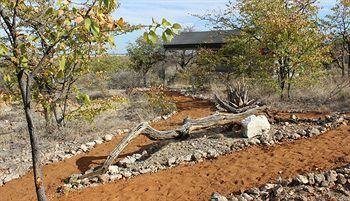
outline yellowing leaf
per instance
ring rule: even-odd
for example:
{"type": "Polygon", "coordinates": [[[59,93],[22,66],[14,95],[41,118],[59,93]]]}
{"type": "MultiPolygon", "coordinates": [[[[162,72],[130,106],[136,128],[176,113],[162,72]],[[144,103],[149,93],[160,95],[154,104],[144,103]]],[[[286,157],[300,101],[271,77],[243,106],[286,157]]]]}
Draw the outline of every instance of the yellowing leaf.
{"type": "Polygon", "coordinates": [[[58,10],[58,15],[63,15],[64,13],[64,11],[62,10],[58,10]]]}
{"type": "Polygon", "coordinates": [[[75,21],[78,25],[80,23],[84,20],[84,18],[80,16],[76,18],[75,21]]]}
{"type": "Polygon", "coordinates": [[[173,24],[172,28],[175,29],[179,30],[180,28],[181,30],[182,26],[180,24],[176,23],[174,24],[173,24]]]}
{"type": "Polygon", "coordinates": [[[65,68],[66,62],[66,58],[67,57],[63,56],[60,61],[59,64],[59,68],[62,72],[65,68]]]}
{"type": "Polygon", "coordinates": [[[8,47],[7,49],[6,45],[2,44],[0,44],[0,55],[4,55],[8,53],[8,47]]]}
{"type": "Polygon", "coordinates": [[[117,25],[121,27],[124,26],[125,22],[124,22],[123,18],[121,18],[117,21],[117,25]]]}

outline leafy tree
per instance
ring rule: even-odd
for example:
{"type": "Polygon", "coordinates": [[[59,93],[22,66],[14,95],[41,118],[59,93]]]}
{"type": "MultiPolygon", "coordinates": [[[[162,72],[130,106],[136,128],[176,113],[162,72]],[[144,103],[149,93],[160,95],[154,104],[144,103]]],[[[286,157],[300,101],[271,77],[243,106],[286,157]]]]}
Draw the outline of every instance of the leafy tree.
{"type": "Polygon", "coordinates": [[[143,38],[138,38],[135,43],[130,44],[127,49],[128,55],[131,63],[131,67],[136,71],[140,73],[143,79],[143,83],[146,88],[147,85],[147,74],[150,70],[153,67],[157,64],[165,59],[165,52],[161,44],[162,43],[151,44],[147,43],[143,38]]]}
{"type": "MultiPolygon", "coordinates": [[[[318,76],[323,63],[328,59],[326,55],[327,48],[323,46],[324,37],[321,33],[318,25],[319,21],[317,17],[318,10],[314,0],[307,0],[303,1],[293,0],[239,0],[234,3],[230,2],[223,14],[210,14],[202,17],[202,19],[208,20],[214,24],[217,28],[226,29],[231,29],[240,31],[240,37],[230,41],[236,43],[238,38],[242,40],[241,44],[243,49],[249,51],[239,57],[233,56],[233,64],[242,59],[244,60],[245,69],[254,70],[260,78],[264,77],[274,81],[280,89],[281,98],[283,98],[286,91],[289,98],[292,84],[308,81],[312,78],[318,76]]],[[[235,45],[229,42],[230,47],[235,45]]]]}
{"type": "Polygon", "coordinates": [[[350,1],[346,0],[338,0],[336,5],[332,9],[332,14],[326,16],[324,23],[332,48],[330,52],[332,58],[334,62],[342,71],[342,75],[344,76],[347,67],[348,74],[350,77],[350,1]],[[347,59],[347,62],[343,61],[347,59]]]}
{"type": "MultiPolygon", "coordinates": [[[[38,142],[38,138],[35,131],[34,122],[32,117],[33,109],[32,100],[41,103],[44,108],[48,105],[65,104],[74,82],[86,69],[84,63],[91,55],[97,55],[103,53],[112,43],[113,34],[122,32],[129,28],[122,18],[114,20],[111,14],[118,6],[115,0],[99,0],[71,1],[59,0],[55,1],[39,0],[2,0],[0,4],[0,53],[1,61],[7,64],[6,69],[5,81],[11,83],[11,89],[21,96],[30,138],[35,186],[38,200],[46,200],[38,142]]],[[[156,38],[153,34],[157,28],[163,28],[165,37],[171,38],[173,31],[178,25],[167,23],[160,25],[154,22],[151,26],[137,26],[138,30],[143,27],[152,29],[144,35],[156,38]]],[[[89,103],[87,94],[79,94],[78,99],[89,103]]]]}

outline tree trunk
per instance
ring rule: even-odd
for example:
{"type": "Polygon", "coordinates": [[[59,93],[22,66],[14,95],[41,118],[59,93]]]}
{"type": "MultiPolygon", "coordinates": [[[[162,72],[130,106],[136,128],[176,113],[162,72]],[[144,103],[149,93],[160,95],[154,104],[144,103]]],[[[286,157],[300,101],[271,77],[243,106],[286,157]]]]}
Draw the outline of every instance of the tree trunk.
{"type": "Polygon", "coordinates": [[[25,73],[23,70],[18,73],[18,77],[17,77],[22,97],[22,98],[27,125],[30,138],[31,149],[32,157],[33,168],[34,180],[36,190],[37,198],[38,201],[45,201],[47,200],[45,192],[44,182],[43,179],[41,162],[40,157],[39,145],[38,138],[35,132],[34,127],[32,115],[31,104],[31,96],[30,91],[31,83],[30,85],[31,79],[29,75],[27,75],[26,81],[23,76],[25,73]]]}
{"type": "MultiPolygon", "coordinates": [[[[350,53],[349,51],[348,53],[347,54],[347,65],[348,75],[350,78],[350,53]]],[[[348,44],[348,46],[349,50],[350,51],[350,44],[348,44]]]]}
{"type": "Polygon", "coordinates": [[[48,128],[50,124],[50,118],[49,109],[46,107],[44,107],[44,112],[45,124],[46,128],[48,128]]]}
{"type": "Polygon", "coordinates": [[[280,66],[279,67],[278,78],[278,82],[281,92],[280,96],[280,100],[283,100],[284,98],[284,93],[286,81],[286,77],[285,60],[283,59],[279,61],[280,66]]]}

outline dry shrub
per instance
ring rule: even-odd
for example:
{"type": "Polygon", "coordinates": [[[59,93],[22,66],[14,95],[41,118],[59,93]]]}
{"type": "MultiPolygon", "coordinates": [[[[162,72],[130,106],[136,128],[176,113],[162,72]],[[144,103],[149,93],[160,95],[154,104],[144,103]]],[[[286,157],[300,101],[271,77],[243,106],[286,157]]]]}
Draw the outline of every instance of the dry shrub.
{"type": "Polygon", "coordinates": [[[111,78],[109,84],[108,84],[110,89],[127,89],[139,87],[143,86],[140,75],[136,72],[132,70],[124,70],[122,71],[118,71],[111,75],[111,78]]]}
{"type": "Polygon", "coordinates": [[[350,79],[332,75],[328,75],[319,79],[318,81],[310,85],[304,86],[295,86],[292,90],[292,98],[288,100],[281,100],[279,95],[278,90],[268,85],[261,84],[257,83],[253,85],[252,89],[252,93],[253,97],[261,100],[269,105],[274,106],[280,109],[304,110],[315,111],[350,111],[350,79]]]}
{"type": "Polygon", "coordinates": [[[145,120],[154,118],[161,115],[165,115],[171,113],[171,112],[176,110],[176,106],[174,102],[173,101],[168,99],[163,92],[157,91],[153,91],[151,92],[136,92],[129,95],[129,99],[131,107],[135,110],[135,112],[139,117],[140,121],[145,121],[145,120]]]}

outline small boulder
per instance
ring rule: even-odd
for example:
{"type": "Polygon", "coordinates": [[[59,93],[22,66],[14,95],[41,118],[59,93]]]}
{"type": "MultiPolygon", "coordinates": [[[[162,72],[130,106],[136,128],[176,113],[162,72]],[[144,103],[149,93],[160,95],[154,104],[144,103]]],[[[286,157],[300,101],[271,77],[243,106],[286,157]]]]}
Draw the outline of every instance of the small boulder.
{"type": "Polygon", "coordinates": [[[87,152],[89,149],[89,147],[84,144],[83,143],[80,147],[80,148],[83,152],[87,152]]]}
{"type": "Polygon", "coordinates": [[[87,146],[92,148],[93,147],[96,145],[96,142],[89,142],[85,144],[87,145],[87,146]]]}
{"type": "Polygon", "coordinates": [[[132,173],[128,171],[126,171],[121,174],[126,178],[130,178],[132,175],[132,173]]]}
{"type": "Polygon", "coordinates": [[[254,198],[248,194],[247,193],[243,193],[242,196],[244,198],[246,199],[244,200],[250,201],[254,200],[254,198]]]}
{"type": "Polygon", "coordinates": [[[325,176],[322,174],[315,174],[315,179],[316,183],[321,184],[324,180],[325,182],[325,176]]]}
{"type": "Polygon", "coordinates": [[[319,129],[315,128],[313,128],[309,130],[309,135],[312,136],[316,136],[320,134],[321,132],[320,133],[319,129]]]}
{"type": "Polygon", "coordinates": [[[315,178],[314,173],[309,173],[308,176],[309,183],[310,185],[314,185],[315,183],[315,178]]]}
{"type": "Polygon", "coordinates": [[[114,174],[116,175],[111,175],[110,178],[111,181],[118,180],[122,178],[122,175],[120,174],[114,174]]]}
{"type": "Polygon", "coordinates": [[[110,178],[108,174],[103,174],[98,176],[98,180],[102,183],[104,183],[108,182],[110,178]]]}
{"type": "Polygon", "coordinates": [[[308,133],[304,130],[301,130],[297,132],[298,134],[302,136],[306,136],[307,134],[308,133]]]}
{"type": "Polygon", "coordinates": [[[281,132],[283,131],[277,131],[274,135],[274,139],[278,141],[281,141],[284,137],[283,133],[281,132]]]}
{"type": "Polygon", "coordinates": [[[102,144],[103,142],[104,141],[100,138],[96,139],[94,142],[97,144],[102,144]]]}
{"type": "Polygon", "coordinates": [[[208,158],[211,159],[217,158],[219,155],[218,151],[214,149],[209,149],[208,152],[208,158]]]}
{"type": "Polygon", "coordinates": [[[194,161],[198,161],[201,160],[202,156],[199,152],[195,152],[192,156],[192,158],[194,161]]]}
{"type": "Polygon", "coordinates": [[[130,164],[132,164],[136,162],[136,158],[135,158],[131,156],[128,156],[123,159],[124,160],[119,161],[119,164],[124,165],[124,166],[130,164]]]}
{"type": "Polygon", "coordinates": [[[170,157],[172,158],[169,158],[167,162],[168,166],[170,166],[176,162],[176,158],[174,157],[170,157]]]}
{"type": "Polygon", "coordinates": [[[269,131],[271,127],[266,116],[262,115],[258,116],[252,115],[242,121],[241,123],[243,127],[243,136],[247,138],[250,138],[261,135],[269,131]]]}
{"type": "Polygon", "coordinates": [[[228,201],[228,199],[224,196],[216,192],[214,193],[213,193],[211,197],[211,201],[228,201]]]}
{"type": "Polygon", "coordinates": [[[119,173],[119,167],[117,166],[112,165],[108,167],[108,170],[111,174],[115,174],[119,173]]]}
{"type": "Polygon", "coordinates": [[[337,175],[336,171],[332,170],[331,170],[325,174],[326,178],[328,182],[335,182],[337,179],[337,175]]]}
{"type": "Polygon", "coordinates": [[[108,142],[109,141],[111,141],[113,137],[112,135],[108,134],[106,135],[105,135],[103,139],[108,142]]]}
{"type": "Polygon", "coordinates": [[[342,184],[342,185],[346,184],[347,180],[343,174],[339,173],[337,176],[337,183],[342,184]]]}
{"type": "Polygon", "coordinates": [[[295,177],[294,180],[297,184],[307,184],[309,181],[307,177],[302,175],[299,175],[295,177]]]}

